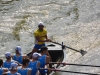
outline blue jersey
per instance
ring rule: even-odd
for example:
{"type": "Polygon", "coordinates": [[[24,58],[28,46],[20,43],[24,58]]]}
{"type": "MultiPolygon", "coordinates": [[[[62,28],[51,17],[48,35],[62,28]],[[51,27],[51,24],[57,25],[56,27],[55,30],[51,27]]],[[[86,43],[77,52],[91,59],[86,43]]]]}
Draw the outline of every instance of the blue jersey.
{"type": "MultiPolygon", "coordinates": [[[[45,68],[46,62],[46,55],[42,55],[44,56],[40,56],[38,59],[38,60],[40,63],[40,68],[45,68]]],[[[46,73],[46,71],[44,70],[40,70],[41,75],[42,74],[46,73]]]]}
{"type": "Polygon", "coordinates": [[[7,74],[8,75],[18,75],[21,74],[17,72],[13,74],[11,74],[10,70],[7,74]]]}
{"type": "Polygon", "coordinates": [[[29,66],[28,64],[28,68],[31,68],[32,70],[31,75],[36,75],[36,74],[38,70],[38,69],[37,65],[39,61],[34,61],[36,62],[30,61],[29,66]]]}
{"type": "Polygon", "coordinates": [[[3,73],[3,68],[0,68],[0,75],[4,74],[3,73]]]}
{"type": "Polygon", "coordinates": [[[18,56],[14,55],[13,60],[18,61],[21,65],[22,63],[22,55],[18,56]]]}
{"type": "Polygon", "coordinates": [[[22,75],[28,75],[28,68],[23,68],[25,69],[18,68],[18,73],[20,73],[22,75]]]}
{"type": "Polygon", "coordinates": [[[11,65],[12,62],[14,62],[14,60],[11,60],[11,62],[7,62],[5,59],[3,67],[6,68],[8,68],[9,69],[11,65]]]}

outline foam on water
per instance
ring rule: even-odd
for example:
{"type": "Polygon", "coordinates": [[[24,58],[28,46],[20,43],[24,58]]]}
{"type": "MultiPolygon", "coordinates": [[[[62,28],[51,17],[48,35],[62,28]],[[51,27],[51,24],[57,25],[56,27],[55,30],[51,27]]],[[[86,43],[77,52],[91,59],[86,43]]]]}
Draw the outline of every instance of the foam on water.
{"type": "MultiPolygon", "coordinates": [[[[99,56],[100,35],[100,0],[57,0],[13,0],[3,0],[1,1],[0,2],[0,26],[0,56],[3,57],[4,57],[4,53],[7,51],[14,53],[14,50],[15,46],[20,45],[22,46],[22,53],[24,54],[32,50],[34,43],[33,31],[37,29],[37,26],[38,22],[43,21],[47,30],[48,30],[48,36],[51,37],[52,37],[53,41],[58,41],[59,43],[64,42],[65,45],[73,48],[78,50],[82,49],[87,51],[87,55],[86,53],[85,56],[81,56],[81,54],[77,52],[67,49],[66,50],[67,57],[66,58],[66,62],[77,63],[89,64],[100,65],[99,62],[100,59],[99,56]]],[[[83,71],[96,73],[100,72],[99,71],[96,67],[95,72],[93,68],[88,68],[88,70],[84,67],[82,68],[70,66],[66,67],[66,66],[61,69],[72,70],[79,71],[83,71]]],[[[62,75],[64,75],[67,73],[62,73],[62,75]]],[[[71,75],[69,72],[67,75],[71,75]]]]}

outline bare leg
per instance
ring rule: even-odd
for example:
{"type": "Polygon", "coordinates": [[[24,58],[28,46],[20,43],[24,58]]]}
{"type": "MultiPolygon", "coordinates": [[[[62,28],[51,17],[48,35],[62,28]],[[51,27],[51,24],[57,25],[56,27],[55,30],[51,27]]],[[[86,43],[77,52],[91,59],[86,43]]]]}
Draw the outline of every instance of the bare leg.
{"type": "Polygon", "coordinates": [[[38,49],[34,48],[33,49],[30,55],[30,59],[32,59],[32,55],[34,52],[38,52],[38,49]]]}
{"type": "Polygon", "coordinates": [[[38,49],[34,48],[33,47],[32,53],[37,52],[38,52],[38,49]]]}

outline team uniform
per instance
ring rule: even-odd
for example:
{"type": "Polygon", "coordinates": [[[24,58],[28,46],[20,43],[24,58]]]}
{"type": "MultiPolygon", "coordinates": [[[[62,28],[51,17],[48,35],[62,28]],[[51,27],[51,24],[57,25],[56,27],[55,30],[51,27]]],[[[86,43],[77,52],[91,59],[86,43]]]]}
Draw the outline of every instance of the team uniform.
{"type": "MultiPolygon", "coordinates": [[[[47,30],[45,29],[42,30],[44,31],[39,31],[39,29],[37,29],[34,33],[35,38],[36,36],[40,37],[40,40],[45,40],[45,36],[47,35],[47,30]]],[[[40,42],[35,39],[35,44],[34,48],[39,49],[43,46],[45,46],[45,43],[44,42],[40,42]]]]}
{"type": "Polygon", "coordinates": [[[15,62],[13,61],[15,60],[11,60],[11,62],[7,62],[5,59],[3,67],[6,68],[8,68],[9,69],[11,65],[11,63],[15,62]]]}
{"type": "Polygon", "coordinates": [[[5,73],[8,75],[21,75],[21,74],[17,72],[17,68],[18,64],[14,62],[12,63],[11,64],[10,68],[8,72],[5,73]]]}
{"type": "Polygon", "coordinates": [[[3,68],[0,68],[0,75],[4,74],[3,73],[3,68]]]}
{"type": "Polygon", "coordinates": [[[13,60],[18,61],[21,65],[22,63],[22,59],[23,59],[22,55],[18,56],[14,55],[13,58],[13,60]]]}
{"type": "Polygon", "coordinates": [[[28,70],[30,69],[26,68],[22,69],[23,68],[18,68],[18,73],[20,73],[22,75],[28,75],[28,70]]]}
{"type": "Polygon", "coordinates": [[[31,68],[32,70],[31,75],[36,75],[37,71],[38,71],[38,67],[37,66],[39,61],[34,61],[36,62],[30,61],[30,64],[29,62],[28,68],[31,68]]]}
{"type": "MultiPolygon", "coordinates": [[[[40,63],[40,68],[45,68],[46,62],[46,56],[48,55],[42,55],[44,56],[40,56],[38,59],[38,60],[40,63]]],[[[41,75],[45,75],[47,72],[47,70],[39,70],[41,74],[41,75]]]]}
{"type": "Polygon", "coordinates": [[[7,75],[20,75],[18,74],[22,75],[21,74],[17,72],[13,74],[11,74],[10,70],[8,73],[7,71],[7,75]]]}

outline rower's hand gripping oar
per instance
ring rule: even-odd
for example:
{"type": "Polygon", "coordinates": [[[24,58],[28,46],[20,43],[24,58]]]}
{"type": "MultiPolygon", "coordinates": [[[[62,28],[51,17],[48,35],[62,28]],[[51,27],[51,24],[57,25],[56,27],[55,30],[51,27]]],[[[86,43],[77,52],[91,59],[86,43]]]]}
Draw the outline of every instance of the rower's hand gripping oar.
{"type": "Polygon", "coordinates": [[[58,62],[50,62],[46,64],[58,64],[69,65],[82,66],[95,67],[100,67],[100,66],[95,65],[91,65],[81,64],[74,64],[70,63],[58,62]]]}
{"type": "Polygon", "coordinates": [[[69,71],[56,69],[48,68],[39,68],[39,70],[50,70],[56,72],[63,72],[74,73],[81,74],[94,75],[100,75],[100,74],[95,74],[91,73],[81,72],[69,71]]]}
{"type": "Polygon", "coordinates": [[[86,54],[87,52],[83,50],[77,50],[67,46],[61,44],[57,42],[51,42],[62,46],[62,48],[68,48],[77,52],[80,52],[82,56],[86,54]]]}

